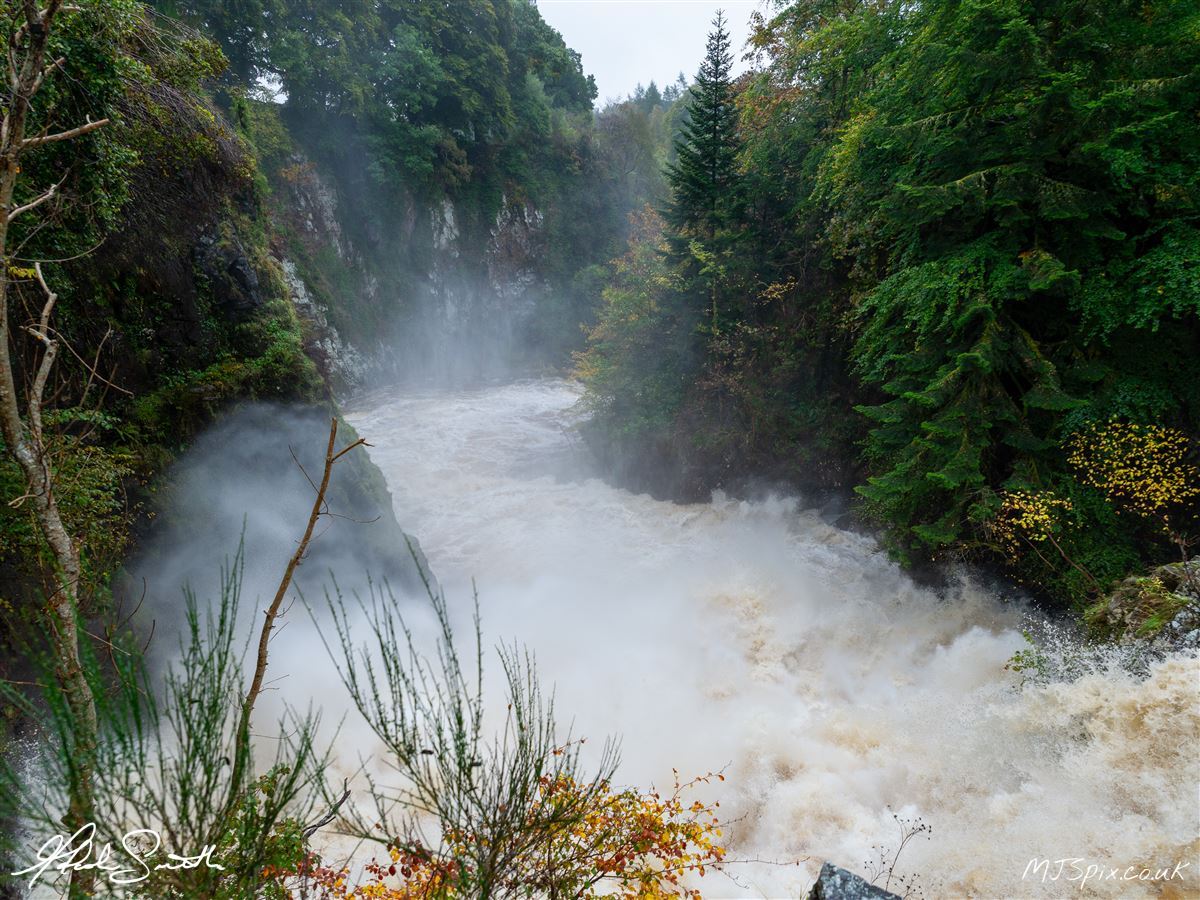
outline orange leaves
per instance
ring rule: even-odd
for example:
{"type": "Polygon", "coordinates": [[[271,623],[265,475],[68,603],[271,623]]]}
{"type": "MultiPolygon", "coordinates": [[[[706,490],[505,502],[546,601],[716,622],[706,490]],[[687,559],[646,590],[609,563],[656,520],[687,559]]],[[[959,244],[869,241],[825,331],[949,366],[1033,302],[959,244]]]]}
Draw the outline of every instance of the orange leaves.
{"type": "MultiPolygon", "coordinates": [[[[700,891],[685,882],[693,873],[700,878],[724,862],[726,851],[718,842],[721,833],[716,804],[687,796],[696,786],[725,778],[719,773],[709,773],[682,784],[676,772],[673,792],[617,790],[606,784],[581,783],[563,775],[545,775],[539,780],[537,796],[531,800],[530,820],[547,821],[547,812],[562,812],[558,824],[521,853],[515,854],[500,878],[507,891],[535,895],[700,898],[700,891]]],[[[468,850],[478,841],[475,835],[446,834],[437,853],[423,848],[390,848],[388,862],[370,862],[360,883],[350,887],[348,871],[312,866],[306,875],[319,900],[422,900],[434,897],[470,897],[476,893],[477,882],[468,850]]]]}
{"type": "MultiPolygon", "coordinates": [[[[629,897],[660,896],[698,897],[700,893],[682,884],[688,872],[703,876],[707,867],[720,866],[726,851],[715,840],[721,836],[715,805],[696,799],[685,805],[684,795],[697,785],[723,776],[710,773],[685,784],[679,783],[677,772],[673,793],[664,798],[659,792],[613,791],[606,785],[581,821],[557,848],[564,859],[572,860],[579,870],[574,878],[590,887],[606,881],[606,891],[629,897]]],[[[577,794],[582,787],[568,780],[546,780],[542,788],[547,796],[577,794]]]]}
{"type": "Polygon", "coordinates": [[[306,881],[314,896],[323,900],[424,900],[428,898],[457,896],[454,886],[459,882],[455,863],[435,861],[430,854],[420,849],[403,850],[395,847],[389,849],[389,862],[383,864],[374,859],[364,867],[364,878],[358,885],[348,885],[349,871],[317,866],[309,872],[306,881]]]}

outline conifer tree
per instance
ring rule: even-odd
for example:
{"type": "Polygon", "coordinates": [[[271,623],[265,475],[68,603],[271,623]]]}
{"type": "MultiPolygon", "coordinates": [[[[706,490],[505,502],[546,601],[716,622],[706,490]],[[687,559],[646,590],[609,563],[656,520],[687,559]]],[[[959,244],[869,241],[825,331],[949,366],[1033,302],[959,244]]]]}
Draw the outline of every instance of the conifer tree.
{"type": "Polygon", "coordinates": [[[730,79],[732,60],[730,37],[722,12],[718,12],[707,41],[705,57],[697,75],[688,112],[688,120],[675,144],[676,162],[668,167],[667,176],[673,195],[668,221],[678,231],[711,239],[720,226],[727,218],[730,196],[737,177],[736,160],[738,150],[737,115],[730,79]]]}

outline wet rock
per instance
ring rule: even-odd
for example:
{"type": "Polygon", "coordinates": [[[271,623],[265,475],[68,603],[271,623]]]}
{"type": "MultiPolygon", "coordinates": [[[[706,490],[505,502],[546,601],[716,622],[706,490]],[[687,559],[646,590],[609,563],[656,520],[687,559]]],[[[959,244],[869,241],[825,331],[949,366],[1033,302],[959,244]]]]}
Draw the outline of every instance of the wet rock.
{"type": "Polygon", "coordinates": [[[193,251],[197,271],[211,288],[213,303],[236,319],[245,318],[264,304],[266,297],[254,265],[240,239],[234,234],[223,239],[215,228],[200,236],[193,251]]]}
{"type": "Polygon", "coordinates": [[[328,319],[327,311],[312,295],[294,263],[289,258],[280,258],[280,265],[296,311],[308,324],[304,343],[305,351],[338,396],[350,393],[364,384],[367,378],[368,361],[356,348],[346,342],[328,319]]]}
{"type": "Polygon", "coordinates": [[[807,900],[902,900],[899,896],[870,883],[863,878],[847,870],[841,868],[829,862],[825,862],[815,883],[809,893],[807,900]]]}
{"type": "Polygon", "coordinates": [[[1178,649],[1200,645],[1200,556],[1185,564],[1181,561],[1155,567],[1148,575],[1127,577],[1104,598],[1086,611],[1085,619],[1091,626],[1112,639],[1137,639],[1150,640],[1178,649]]]}
{"type": "Polygon", "coordinates": [[[1200,555],[1189,561],[1186,565],[1181,561],[1160,566],[1153,570],[1152,575],[1160,580],[1167,590],[1200,599],[1200,555]]]}

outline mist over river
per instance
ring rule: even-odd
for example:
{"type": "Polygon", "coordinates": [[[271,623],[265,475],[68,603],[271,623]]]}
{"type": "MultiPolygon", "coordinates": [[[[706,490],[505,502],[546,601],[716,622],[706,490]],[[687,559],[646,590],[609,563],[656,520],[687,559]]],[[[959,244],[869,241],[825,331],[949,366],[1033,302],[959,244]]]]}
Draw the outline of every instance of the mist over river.
{"type": "Polygon", "coordinates": [[[1004,666],[1026,644],[1019,631],[1028,612],[965,580],[940,594],[914,585],[869,538],[832,527],[794,498],[743,502],[717,496],[708,504],[678,505],[615,488],[598,478],[576,433],[578,388],[568,380],[542,379],[454,391],[385,390],[360,399],[347,414],[387,478],[401,524],[418,538],[462,626],[469,624],[472,579],[479,591],[485,643],[518,640],[535,652],[543,682],[555,687],[559,720],[598,743],[608,734],[622,737],[621,783],[670,786],[673,766],[685,777],[724,767],[727,780],[712,789],[727,822],[730,857],[803,862],[800,867],[755,863],[730,868],[739,883],[712,876],[703,881],[705,896],[800,896],[825,858],[861,872],[876,844],[894,850],[900,836],[892,812],[931,825],[932,834],[907,845],[898,871],[919,873],[925,896],[1194,896],[1199,892],[1197,822],[1200,663],[1194,653],[1169,655],[1139,678],[1121,666],[1118,652],[1083,667],[1085,674],[1034,685],[1004,666]],[[1093,878],[1086,883],[1022,875],[1034,858],[1156,870],[1189,864],[1167,882],[1093,878]]]}

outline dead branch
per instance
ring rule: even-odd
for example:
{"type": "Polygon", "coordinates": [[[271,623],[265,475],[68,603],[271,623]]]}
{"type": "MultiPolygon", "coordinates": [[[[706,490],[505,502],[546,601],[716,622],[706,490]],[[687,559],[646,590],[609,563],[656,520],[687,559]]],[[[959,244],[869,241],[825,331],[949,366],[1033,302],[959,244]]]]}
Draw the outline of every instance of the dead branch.
{"type": "Polygon", "coordinates": [[[336,800],[327,813],[315,822],[307,826],[303,829],[302,833],[305,838],[309,838],[321,828],[327,825],[335,819],[342,805],[346,802],[350,795],[350,790],[348,787],[348,781],[344,779],[343,786],[343,791],[339,798],[336,800]]]}
{"type": "Polygon", "coordinates": [[[31,138],[27,138],[22,141],[21,148],[27,149],[44,145],[73,139],[89,133],[110,124],[110,119],[106,118],[94,122],[89,119],[85,124],[65,131],[52,134],[46,134],[31,138]]]}
{"type": "Polygon", "coordinates": [[[39,264],[35,264],[35,270],[38,282],[47,296],[37,328],[27,327],[26,330],[43,345],[45,349],[34,379],[28,402],[28,415],[34,440],[39,446],[42,442],[43,426],[42,411],[45,388],[58,351],[58,343],[47,335],[50,317],[59,297],[48,285],[39,264]]]}
{"type": "Polygon", "coordinates": [[[57,196],[68,175],[64,175],[60,181],[53,185],[32,201],[14,209],[8,213],[7,218],[10,223],[23,214],[33,210],[57,196]]]}
{"type": "Polygon", "coordinates": [[[84,398],[93,381],[98,381],[108,387],[130,397],[135,396],[134,392],[121,387],[110,380],[99,374],[98,367],[100,352],[112,333],[111,328],[107,330],[105,335],[101,340],[97,349],[96,361],[90,364],[78,353],[60,332],[51,327],[47,330],[58,340],[85,369],[89,374],[89,378],[83,394],[84,398]]]}
{"type": "Polygon", "coordinates": [[[268,647],[282,603],[290,587],[297,568],[302,564],[318,520],[327,513],[326,495],[335,463],[350,450],[365,444],[363,439],[357,439],[339,452],[335,452],[338,422],[335,416],[331,421],[321,482],[316,488],[316,494],[304,534],[288,563],[271,603],[265,612],[265,618],[260,631],[255,668],[251,683],[244,700],[237,732],[237,750],[231,784],[233,792],[228,801],[227,810],[231,809],[244,772],[248,751],[247,744],[250,733],[250,721],[255,704],[261,692],[268,663],[268,647]]]}

